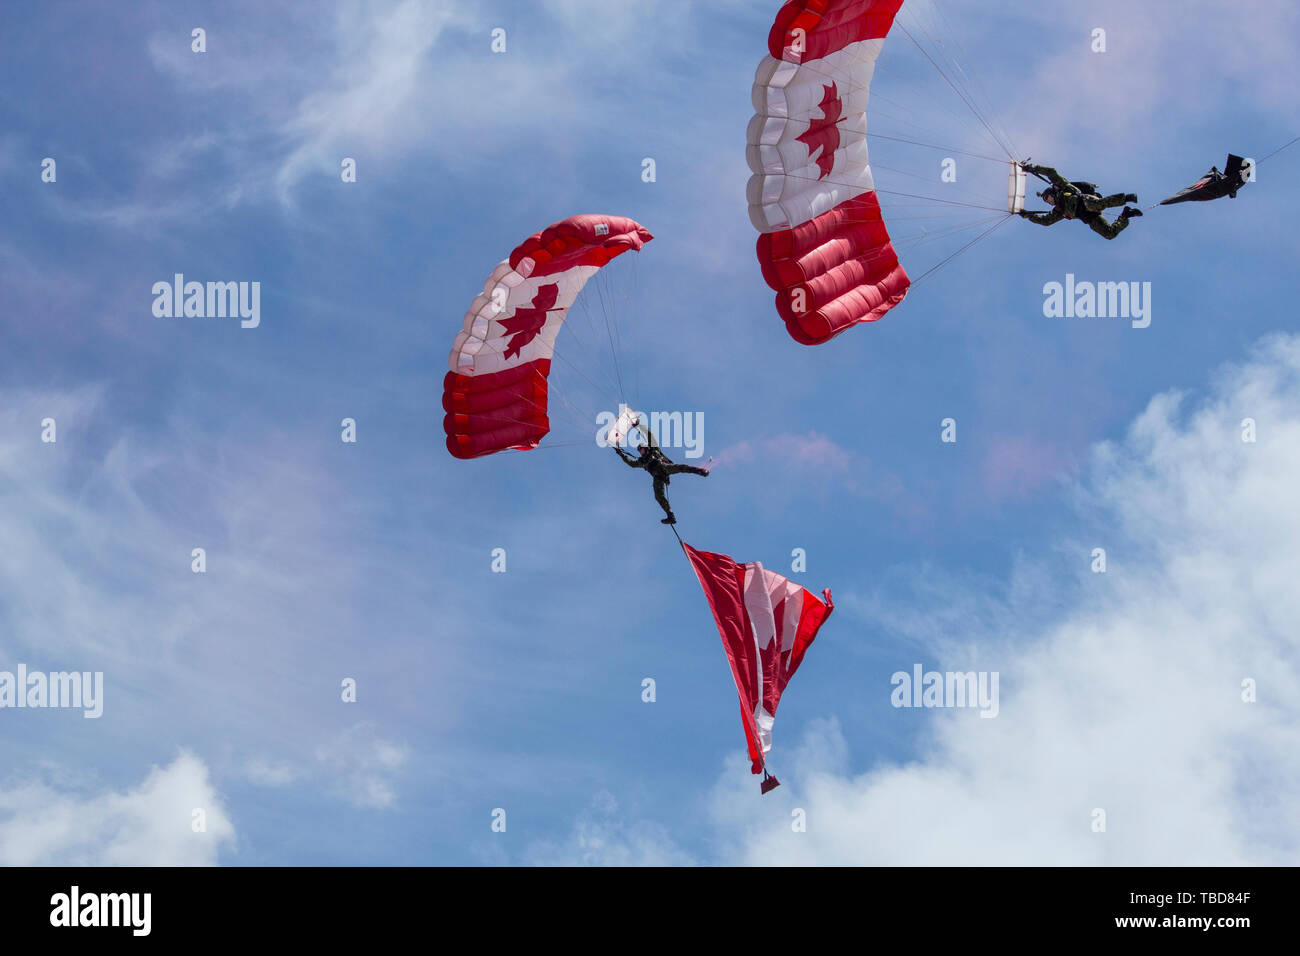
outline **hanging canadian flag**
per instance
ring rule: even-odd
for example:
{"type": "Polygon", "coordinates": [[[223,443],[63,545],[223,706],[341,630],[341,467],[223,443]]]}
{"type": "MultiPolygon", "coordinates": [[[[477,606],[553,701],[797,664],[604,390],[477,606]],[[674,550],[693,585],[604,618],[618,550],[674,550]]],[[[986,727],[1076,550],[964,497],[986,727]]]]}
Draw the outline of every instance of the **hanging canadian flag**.
{"type": "Polygon", "coordinates": [[[824,600],[779,574],[767,570],[758,562],[739,564],[726,555],[701,551],[681,544],[701,584],[714,615],[737,687],[753,773],[764,773],[763,794],[780,784],[766,771],[765,758],[771,747],[773,722],[781,696],[819,630],[834,608],[829,589],[823,591],[824,600]]]}

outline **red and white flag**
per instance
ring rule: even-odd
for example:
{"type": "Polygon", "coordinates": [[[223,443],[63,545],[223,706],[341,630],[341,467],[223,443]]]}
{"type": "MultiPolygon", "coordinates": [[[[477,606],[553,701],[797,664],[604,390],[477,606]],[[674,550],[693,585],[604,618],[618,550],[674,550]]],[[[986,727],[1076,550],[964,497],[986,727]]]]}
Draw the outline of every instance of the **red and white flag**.
{"type": "MultiPolygon", "coordinates": [[[[767,570],[758,562],[739,564],[726,555],[700,551],[683,543],[683,547],[701,584],[714,615],[738,691],[753,773],[765,772],[765,756],[770,749],[772,725],[780,698],[822,625],[834,608],[829,589],[823,591],[824,600],[779,574],[767,570]]],[[[776,784],[774,778],[764,784],[764,793],[776,784]]]]}

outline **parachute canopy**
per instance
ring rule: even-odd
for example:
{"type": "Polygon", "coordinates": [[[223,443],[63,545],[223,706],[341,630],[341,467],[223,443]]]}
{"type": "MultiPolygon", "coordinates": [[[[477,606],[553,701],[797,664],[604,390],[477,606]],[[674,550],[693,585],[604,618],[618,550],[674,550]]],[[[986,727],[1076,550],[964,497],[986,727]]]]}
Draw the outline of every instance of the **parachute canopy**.
{"type": "MultiPolygon", "coordinates": [[[[771,732],[777,707],[784,691],[823,624],[834,608],[829,589],[823,591],[824,601],[781,575],[765,570],[759,561],[739,565],[729,556],[696,550],[683,542],[682,546],[701,584],[714,615],[737,687],[753,773],[765,772],[765,756],[771,749],[771,732]]],[[[764,782],[764,792],[775,786],[775,782],[764,782]]]]}
{"type": "Polygon", "coordinates": [[[481,292],[471,303],[450,353],[450,369],[444,380],[444,425],[449,453],[467,460],[506,449],[533,449],[550,430],[547,414],[548,378],[555,341],[568,310],[588,280],[605,264],[629,249],[638,250],[654,237],[631,218],[602,215],[579,215],[554,224],[524,241],[488,277],[481,292]]]}
{"type": "Polygon", "coordinates": [[[1161,201],[1160,206],[1191,201],[1210,201],[1227,195],[1234,199],[1237,192],[1250,178],[1253,167],[1250,161],[1233,154],[1229,154],[1225,170],[1221,173],[1217,167],[1212,167],[1202,179],[1177,193],[1161,201]]]}
{"type": "Polygon", "coordinates": [[[910,283],[887,234],[867,159],[866,110],[874,64],[903,0],[792,0],[781,7],[769,35],[769,50],[758,66],[752,92],[755,114],[748,127],[747,159],[752,173],[747,189],[750,219],[761,234],[756,249],[765,281],[777,292],[776,306],[792,337],[803,344],[821,344],[853,325],[878,319],[904,299],[910,283]]]}

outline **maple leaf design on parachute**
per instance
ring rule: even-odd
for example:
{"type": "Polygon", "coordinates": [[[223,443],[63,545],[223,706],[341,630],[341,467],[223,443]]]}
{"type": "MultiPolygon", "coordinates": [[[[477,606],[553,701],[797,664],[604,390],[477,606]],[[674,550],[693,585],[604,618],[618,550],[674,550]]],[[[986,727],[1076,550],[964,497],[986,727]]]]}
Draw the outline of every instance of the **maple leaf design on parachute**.
{"type": "Polygon", "coordinates": [[[838,94],[836,84],[832,82],[824,87],[824,94],[819,106],[823,112],[823,119],[811,121],[808,130],[796,138],[808,148],[810,159],[820,146],[822,151],[815,159],[820,171],[819,179],[825,178],[832,170],[834,163],[834,154],[840,145],[840,132],[837,124],[843,117],[843,104],[838,94]]]}
{"type": "Polygon", "coordinates": [[[552,309],[558,297],[558,284],[552,283],[540,286],[529,307],[518,307],[511,318],[500,320],[503,328],[511,337],[507,348],[503,354],[506,359],[516,356],[537,336],[545,324],[548,311],[552,309]]]}

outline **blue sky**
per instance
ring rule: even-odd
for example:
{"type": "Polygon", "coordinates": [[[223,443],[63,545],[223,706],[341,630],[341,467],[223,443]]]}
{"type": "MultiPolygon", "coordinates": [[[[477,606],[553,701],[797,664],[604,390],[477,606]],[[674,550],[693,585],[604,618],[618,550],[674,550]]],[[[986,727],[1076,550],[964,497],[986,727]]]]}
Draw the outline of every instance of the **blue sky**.
{"type": "MultiPolygon", "coordinates": [[[[1300,834],[1287,803],[1300,783],[1295,579],[1300,378],[1296,317],[1297,146],[1268,160],[1237,200],[1154,209],[1111,244],[1070,222],[1045,230],[1014,220],[925,280],[886,319],[811,350],[789,340],[757,269],[744,195],[750,86],[777,3],[535,3],[155,4],[6,7],[0,42],[0,297],[6,317],[0,354],[0,669],[104,671],[104,717],[54,710],[0,710],[0,861],[11,863],[360,864],[481,863],[1296,863],[1300,834]],[[714,475],[671,487],[685,540],[787,573],[792,548],[807,550],[806,587],[832,589],[838,606],[781,703],[771,763],[784,786],[761,800],[748,768],[734,690],[706,604],[647,486],[563,419],[540,450],[460,463],[445,453],[440,396],[450,343],[485,275],[531,232],[582,211],[629,215],[657,237],[593,282],[571,322],[617,319],[624,390],[640,408],[702,412],[714,475]],[[892,708],[890,675],[913,666],[1000,672],[1000,715],[892,708]],[[260,281],[262,323],[153,317],[151,286],[179,272],[192,279],[260,281]],[[1043,285],[1065,278],[1152,283],[1152,323],[1043,317],[1043,285]],[[1107,574],[1088,571],[1093,547],[1108,549],[1107,574]],[[938,441],[943,418],[958,420],[957,444],[938,441]],[[1244,417],[1260,422],[1256,444],[1239,441],[1244,417]],[[341,158],[357,160],[357,183],[340,183],[341,158]],[[508,572],[491,573],[491,549],[506,548],[508,572]],[[338,440],[346,417],[359,423],[355,445],[338,440]],[[190,573],[194,547],[207,550],[207,573],[190,573]],[[344,678],[358,681],[357,703],[339,701],[344,678]],[[1240,701],[1245,678],[1259,681],[1258,703],[1240,701]],[[207,53],[190,52],[193,28],[206,29],[207,53]],[[40,441],[42,419],[56,419],[58,442],[40,441]],[[807,832],[790,833],[791,810],[807,812],[807,832]],[[507,52],[490,52],[492,29],[506,30],[507,52]],[[41,182],[43,158],[57,160],[57,182],[41,182]]],[[[907,3],[905,24],[935,26],[1020,154],[1153,203],[1236,151],[1258,158],[1300,133],[1294,85],[1300,14],[1291,2],[1090,2],[943,4],[907,3]]],[[[968,239],[906,244],[926,228],[969,221],[971,211],[897,194],[1005,199],[1005,168],[959,157],[957,185],[938,183],[942,153],[881,138],[870,146],[886,216],[916,276],[968,239]]],[[[874,78],[871,131],[981,153],[996,148],[912,44],[892,36],[874,78]]],[[[616,376],[588,325],[588,346],[564,346],[601,390],[558,364],[552,385],[594,420],[616,376]]]]}

